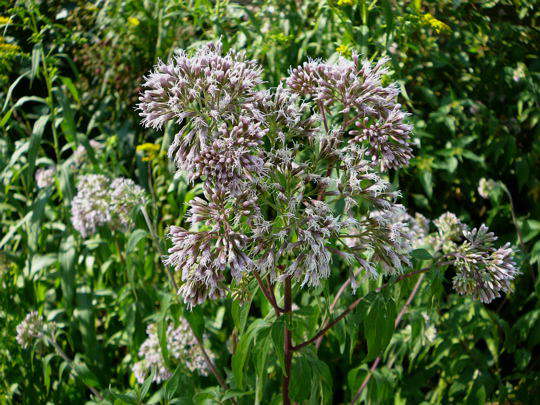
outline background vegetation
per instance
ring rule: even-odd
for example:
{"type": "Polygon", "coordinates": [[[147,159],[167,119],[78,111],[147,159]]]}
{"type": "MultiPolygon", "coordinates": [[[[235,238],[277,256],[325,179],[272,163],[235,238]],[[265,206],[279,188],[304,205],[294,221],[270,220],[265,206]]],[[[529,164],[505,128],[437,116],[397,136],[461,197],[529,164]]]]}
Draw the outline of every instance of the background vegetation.
{"type": "MultiPolygon", "coordinates": [[[[533,403],[540,393],[540,108],[540,51],[539,10],[535,0],[323,0],[218,1],[196,0],[22,1],[0,0],[0,351],[0,400],[5,403],[83,403],[91,397],[83,382],[103,392],[112,391],[118,403],[143,401],[210,402],[227,401],[213,377],[176,378],[173,384],[140,388],[131,372],[147,323],[184,310],[170,303],[166,279],[141,215],[133,233],[101,233],[84,241],[70,224],[70,205],[77,176],[87,172],[132,178],[152,195],[151,214],[161,238],[169,224],[183,224],[186,202],[201,190],[173,176],[164,153],[172,135],[170,127],[163,136],[141,127],[135,105],[142,77],[159,58],[166,59],[177,47],[192,48],[204,41],[221,38],[227,48],[243,49],[264,66],[265,81],[275,86],[290,68],[310,58],[330,58],[356,50],[369,58],[389,56],[393,77],[402,88],[402,102],[411,113],[417,155],[408,168],[391,174],[409,209],[433,218],[448,210],[472,224],[487,223],[502,239],[520,247],[519,262],[522,271],[513,293],[487,306],[453,294],[448,283],[430,277],[433,288],[420,292],[393,337],[362,398],[373,403],[533,403]],[[80,379],[68,374],[65,361],[44,348],[20,349],[15,339],[15,326],[34,308],[62,327],[60,341],[67,354],[88,366],[80,379]],[[35,170],[56,166],[54,188],[36,187],[35,170]],[[478,195],[477,189],[481,177],[501,182],[485,200],[478,195]],[[82,145],[88,157],[81,167],[73,165],[73,152],[82,145]],[[153,152],[136,147],[146,143],[158,145],[153,152]],[[103,143],[103,149],[92,147],[90,139],[103,143]]],[[[349,402],[369,368],[360,315],[347,321],[359,324],[355,337],[338,328],[324,339],[316,361],[293,380],[293,398],[303,402],[312,398],[306,387],[314,368],[326,364],[318,374],[325,402],[349,402]]],[[[195,323],[203,321],[220,369],[227,371],[235,344],[227,341],[238,332],[238,308],[228,300],[209,303],[187,315],[195,323]]],[[[277,402],[278,382],[276,367],[269,364],[264,403],[277,402]]],[[[320,296],[323,301],[338,289],[346,270],[338,268],[320,296]]],[[[265,300],[257,294],[251,308],[252,316],[267,311],[265,300]]],[[[236,386],[240,402],[252,403],[255,395],[236,386]]],[[[251,351],[261,350],[265,341],[261,339],[251,351]]],[[[249,356],[246,366],[258,369],[249,356]]]]}

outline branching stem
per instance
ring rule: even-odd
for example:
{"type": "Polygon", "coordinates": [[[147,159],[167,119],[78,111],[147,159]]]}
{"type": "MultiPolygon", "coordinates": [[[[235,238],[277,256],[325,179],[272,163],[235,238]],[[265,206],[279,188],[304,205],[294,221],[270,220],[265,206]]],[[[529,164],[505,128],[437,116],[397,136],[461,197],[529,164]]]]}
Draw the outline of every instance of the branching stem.
{"type": "MultiPolygon", "coordinates": [[[[333,321],[329,322],[318,332],[310,339],[292,347],[293,350],[296,351],[316,341],[321,337],[325,335],[331,328],[344,318],[360,304],[367,296],[367,295],[357,299],[352,303],[337,317],[333,321]]],[[[424,273],[431,269],[431,267],[426,267],[426,268],[416,271],[404,274],[396,278],[393,282],[389,282],[384,284],[376,289],[375,291],[379,292],[390,285],[392,285],[412,276],[424,273]]],[[[445,262],[437,264],[441,266],[447,265],[452,263],[450,262],[445,262]]]]}
{"type": "Polygon", "coordinates": [[[50,343],[53,347],[57,353],[69,366],[73,375],[80,378],[81,382],[99,399],[102,401],[104,400],[104,397],[93,387],[88,384],[83,380],[79,376],[74,365],[74,361],[70,358],[67,355],[58,344],[52,336],[43,335],[44,340],[50,343]]]}
{"type": "MultiPolygon", "coordinates": [[[[421,274],[411,292],[408,298],[402,307],[398,315],[395,320],[394,324],[394,328],[397,328],[401,320],[418,291],[421,284],[426,274],[421,274]]],[[[365,377],[361,385],[352,400],[350,405],[353,405],[360,398],[361,394],[367,385],[373,373],[382,359],[379,355],[375,360],[370,369],[368,373],[365,377]]]]}

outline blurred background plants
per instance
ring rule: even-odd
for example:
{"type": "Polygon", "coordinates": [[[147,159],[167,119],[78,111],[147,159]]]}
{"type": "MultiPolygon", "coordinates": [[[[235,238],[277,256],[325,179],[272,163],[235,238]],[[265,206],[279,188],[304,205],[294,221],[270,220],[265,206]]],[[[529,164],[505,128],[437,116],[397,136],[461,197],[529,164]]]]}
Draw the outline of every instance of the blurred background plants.
{"type": "MultiPolygon", "coordinates": [[[[134,231],[127,233],[101,231],[91,239],[83,240],[70,224],[70,207],[78,174],[94,173],[131,178],[146,189],[152,201],[150,215],[161,238],[166,224],[182,224],[187,202],[201,191],[173,174],[164,155],[171,138],[170,128],[162,137],[141,127],[135,105],[142,78],[159,58],[167,59],[177,47],[192,48],[203,42],[221,37],[226,47],[242,49],[264,66],[265,80],[274,86],[293,67],[310,58],[330,58],[356,50],[369,58],[387,56],[415,128],[416,157],[407,169],[394,173],[391,180],[402,189],[408,208],[432,218],[450,210],[473,225],[485,222],[504,240],[522,247],[519,258],[523,275],[517,279],[514,293],[487,306],[453,295],[449,286],[437,279],[429,281],[440,284],[436,294],[420,292],[394,336],[361,399],[375,403],[517,402],[531,403],[540,392],[540,284],[538,277],[540,266],[540,34],[535,0],[436,0],[218,1],[198,0],[22,1],[0,0],[0,278],[0,397],[4,402],[47,403],[80,403],[90,398],[84,384],[115,392],[118,401],[163,400],[198,392],[195,402],[224,400],[212,377],[196,377],[189,381],[175,373],[174,383],[141,390],[130,371],[148,324],[183,311],[170,303],[165,277],[140,213],[134,231]],[[57,341],[68,355],[86,364],[89,370],[78,379],[66,371],[65,359],[49,355],[35,356],[15,343],[15,326],[34,308],[63,329],[57,341]],[[34,176],[39,169],[54,168],[54,182],[39,189],[34,176]],[[482,178],[493,180],[483,198],[477,189],[482,178]],[[82,152],[85,158],[77,166],[72,163],[82,152]],[[432,309],[433,299],[441,302],[441,310],[432,309]]],[[[318,355],[327,365],[326,400],[335,403],[351,401],[370,366],[362,358],[361,339],[346,336],[338,330],[323,341],[318,355]]],[[[238,309],[226,301],[208,304],[188,315],[195,324],[204,322],[220,369],[227,367],[234,345],[225,343],[237,325],[238,309]]],[[[262,311],[263,300],[256,296],[251,311],[262,311]]],[[[252,403],[255,394],[247,392],[237,400],[252,403]]],[[[278,390],[269,383],[267,399],[278,390]]],[[[327,288],[339,289],[339,279],[327,288]]]]}

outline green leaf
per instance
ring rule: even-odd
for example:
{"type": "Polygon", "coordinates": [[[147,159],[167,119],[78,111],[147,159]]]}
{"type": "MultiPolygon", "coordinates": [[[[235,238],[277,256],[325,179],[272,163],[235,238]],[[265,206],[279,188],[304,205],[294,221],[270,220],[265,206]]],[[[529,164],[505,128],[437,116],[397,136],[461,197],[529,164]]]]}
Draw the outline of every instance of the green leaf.
{"type": "Polygon", "coordinates": [[[30,143],[28,155],[28,161],[27,180],[28,184],[33,185],[35,163],[38,150],[46,125],[49,120],[50,116],[48,115],[42,115],[34,124],[32,134],[30,138],[30,143]]]}
{"type": "Polygon", "coordinates": [[[136,249],[139,242],[146,237],[148,233],[144,230],[140,229],[135,229],[130,235],[127,242],[126,249],[126,255],[133,253],[136,249]]]}
{"type": "Polygon", "coordinates": [[[22,79],[23,79],[31,73],[29,70],[21,75],[11,84],[5,97],[6,97],[2,108],[2,112],[5,110],[8,104],[12,94],[15,88],[22,79]]]}
{"type": "Polygon", "coordinates": [[[236,300],[231,304],[231,313],[233,320],[235,326],[238,331],[239,335],[243,333],[247,320],[251,306],[252,300],[256,289],[252,289],[253,293],[250,295],[249,299],[245,302],[240,302],[236,300]]]}
{"type": "Polygon", "coordinates": [[[49,392],[50,388],[50,382],[51,370],[50,361],[55,355],[55,353],[51,353],[47,355],[42,359],[44,376],[44,382],[46,389],[47,393],[49,392]]]}
{"type": "Polygon", "coordinates": [[[293,361],[292,366],[290,384],[290,394],[292,400],[299,401],[307,400],[310,396],[310,391],[307,387],[307,382],[312,382],[313,378],[313,374],[311,361],[301,354],[300,356],[296,356],[293,361]]]}
{"type": "Polygon", "coordinates": [[[411,252],[411,256],[417,259],[422,260],[429,260],[433,259],[433,257],[427,250],[423,249],[416,249],[411,252]]]}
{"type": "Polygon", "coordinates": [[[60,263],[61,287],[64,304],[69,311],[72,311],[75,292],[75,275],[76,273],[75,266],[77,255],[76,242],[74,236],[70,235],[61,242],[58,258],[60,263]]]}
{"type": "Polygon", "coordinates": [[[284,358],[285,360],[284,345],[284,331],[285,327],[284,318],[280,316],[273,324],[271,328],[271,336],[277,360],[283,371],[285,371],[285,365],[284,358]]]}
{"type": "Polygon", "coordinates": [[[62,91],[58,90],[56,93],[59,102],[62,108],[62,116],[61,127],[64,134],[68,142],[75,142],[76,136],[76,130],[75,115],[73,110],[71,107],[70,102],[68,98],[62,91]]]}
{"type": "Polygon", "coordinates": [[[66,77],[61,77],[62,82],[67,88],[77,103],[81,102],[80,101],[78,91],[77,89],[70,78],[66,77]]]}
{"type": "Polygon", "coordinates": [[[256,396],[255,403],[258,404],[261,402],[262,397],[264,388],[265,378],[267,374],[266,366],[268,353],[269,353],[272,344],[271,340],[271,336],[267,336],[267,337],[258,341],[254,349],[257,354],[255,363],[256,371],[256,396]]]}
{"type": "Polygon", "coordinates": [[[96,375],[83,363],[76,357],[73,367],[75,373],[76,373],[77,377],[81,379],[86,385],[96,388],[98,388],[100,385],[99,381],[96,375]]]}
{"type": "Polygon", "coordinates": [[[54,264],[58,262],[58,255],[54,253],[49,254],[33,256],[31,260],[31,265],[29,271],[30,275],[33,275],[37,273],[41,270],[49,267],[54,264]]]}
{"type": "Polygon", "coordinates": [[[140,398],[143,399],[145,398],[155,377],[157,371],[156,367],[153,367],[150,373],[142,385],[140,393],[140,398]]]}
{"type": "Polygon", "coordinates": [[[432,175],[431,171],[427,170],[425,170],[421,173],[420,178],[420,180],[426,194],[429,198],[431,198],[433,194],[433,188],[432,175]]]}
{"type": "Polygon", "coordinates": [[[239,389],[243,389],[243,382],[245,369],[244,368],[249,350],[254,340],[258,334],[270,327],[270,324],[266,321],[262,319],[257,319],[250,325],[245,333],[241,335],[235,352],[232,358],[232,369],[236,384],[239,389]]]}
{"type": "Polygon", "coordinates": [[[394,329],[394,321],[396,317],[396,311],[395,304],[392,298],[381,295],[377,295],[374,301],[370,306],[366,317],[364,320],[364,332],[367,342],[368,348],[367,361],[373,360],[380,355],[387,346],[392,336],[394,329]]]}

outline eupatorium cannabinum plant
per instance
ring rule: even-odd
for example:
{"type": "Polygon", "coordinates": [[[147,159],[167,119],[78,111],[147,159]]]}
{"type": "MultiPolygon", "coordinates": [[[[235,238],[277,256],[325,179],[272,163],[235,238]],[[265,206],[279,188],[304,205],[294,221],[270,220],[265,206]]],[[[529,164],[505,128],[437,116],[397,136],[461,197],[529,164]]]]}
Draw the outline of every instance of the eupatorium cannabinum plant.
{"type": "MultiPolygon", "coordinates": [[[[510,247],[494,248],[495,236],[484,226],[471,230],[449,212],[434,222],[437,231],[430,234],[429,221],[420,215],[411,216],[399,202],[400,193],[388,181],[388,171],[406,166],[412,156],[411,127],[407,122],[407,114],[397,100],[399,92],[395,84],[386,85],[385,58],[375,62],[361,61],[358,55],[333,61],[312,60],[290,71],[288,77],[275,89],[265,89],[259,66],[239,52],[223,52],[218,42],[200,48],[191,55],[180,49],[168,63],[160,62],[145,80],[139,106],[143,124],[157,130],[170,123],[178,130],[167,152],[178,171],[192,181],[202,183],[204,194],[190,201],[188,225],[170,227],[169,235],[172,245],[163,261],[172,271],[172,282],[177,293],[190,308],[210,300],[226,298],[242,299],[253,293],[252,288],[258,285],[274,311],[265,321],[276,323],[282,319],[282,346],[276,353],[282,357],[282,397],[284,403],[290,403],[291,364],[295,353],[317,341],[317,348],[324,334],[362,302],[361,296],[340,314],[324,322],[316,333],[309,335],[302,329],[294,330],[295,306],[302,307],[298,297],[302,288],[313,289],[332,277],[341,279],[354,290],[365,277],[386,280],[377,291],[430,269],[452,267],[455,272],[453,284],[458,292],[488,302],[509,290],[511,281],[517,274],[510,247]],[[412,271],[412,257],[431,261],[429,268],[412,271]],[[350,269],[346,277],[340,271],[340,267],[350,269]]],[[[236,388],[243,388],[238,368],[243,360],[235,353],[233,368],[236,388]]]]}

